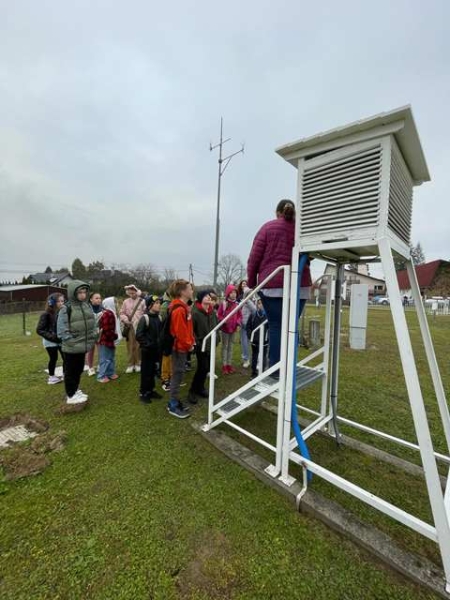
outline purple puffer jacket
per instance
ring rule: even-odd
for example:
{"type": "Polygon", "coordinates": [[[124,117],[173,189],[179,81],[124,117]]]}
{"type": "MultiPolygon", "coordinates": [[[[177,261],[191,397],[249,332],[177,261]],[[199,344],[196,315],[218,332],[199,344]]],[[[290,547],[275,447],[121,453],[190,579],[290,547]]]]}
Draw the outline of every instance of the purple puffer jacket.
{"type": "MultiPolygon", "coordinates": [[[[291,264],[292,256],[292,250],[295,240],[295,221],[286,221],[283,217],[269,221],[262,226],[255,237],[247,264],[247,283],[250,288],[256,287],[257,283],[261,282],[267,277],[278,267],[282,265],[291,264]]],[[[265,288],[283,288],[283,272],[280,272],[271,280],[265,286],[265,288]]],[[[301,287],[308,287],[312,285],[309,264],[307,264],[303,271],[301,283],[301,287]]]]}

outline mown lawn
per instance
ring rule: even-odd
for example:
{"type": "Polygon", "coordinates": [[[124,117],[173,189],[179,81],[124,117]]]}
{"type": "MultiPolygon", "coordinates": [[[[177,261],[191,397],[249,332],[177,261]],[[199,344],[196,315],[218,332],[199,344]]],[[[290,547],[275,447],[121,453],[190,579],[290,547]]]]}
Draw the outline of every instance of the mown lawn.
{"type": "MultiPolygon", "coordinates": [[[[45,373],[46,354],[37,335],[22,336],[20,317],[0,317],[0,418],[20,411],[50,422],[50,431],[67,431],[69,443],[63,452],[51,454],[52,465],[39,476],[0,483],[0,598],[5,599],[165,599],[364,599],[426,599],[434,596],[400,578],[315,520],[297,513],[289,502],[219,453],[189,426],[189,422],[169,418],[163,400],[144,407],[137,399],[138,375],[122,375],[119,381],[102,386],[84,374],[81,387],[91,395],[91,405],[82,413],[66,415],[57,413],[63,397],[63,386],[47,386],[45,373]]],[[[348,350],[343,336],[341,391],[342,414],[414,439],[392,336],[389,311],[370,311],[369,351],[357,353],[348,350]]],[[[357,480],[382,488],[382,496],[426,513],[426,503],[409,496],[422,484],[413,478],[406,490],[392,469],[363,457],[362,465],[349,450],[336,450],[327,440],[311,440],[311,452],[357,480]]],[[[439,320],[431,325],[441,366],[446,367],[450,321],[439,320]]],[[[272,436],[273,417],[259,407],[239,419],[272,436]]],[[[357,511],[401,537],[407,530],[350,501],[357,511]]],[[[415,548],[436,559],[436,550],[412,534],[415,548]]],[[[244,380],[244,375],[217,380],[219,392],[244,380]]],[[[316,478],[313,486],[330,497],[340,496],[316,478]]],[[[121,375],[125,367],[125,347],[118,348],[118,370],[121,375]]],[[[437,449],[443,450],[442,435],[432,418],[437,449]]],[[[437,412],[431,400],[429,382],[425,386],[431,417],[437,412]]],[[[305,403],[316,404],[314,389],[305,393],[305,403]]],[[[30,315],[28,329],[34,330],[36,316],[30,315]]],[[[205,407],[197,409],[196,418],[203,418],[205,407]]]]}

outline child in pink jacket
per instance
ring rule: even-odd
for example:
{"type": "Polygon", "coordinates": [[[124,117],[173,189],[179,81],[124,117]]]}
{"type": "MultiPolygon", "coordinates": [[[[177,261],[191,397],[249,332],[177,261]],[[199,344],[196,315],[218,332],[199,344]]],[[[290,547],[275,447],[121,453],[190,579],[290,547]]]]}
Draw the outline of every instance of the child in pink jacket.
{"type": "MultiPolygon", "coordinates": [[[[234,334],[242,322],[242,315],[240,309],[222,326],[221,330],[222,352],[222,360],[223,364],[222,371],[223,374],[231,374],[235,371],[232,366],[232,354],[234,334]]],[[[238,304],[237,299],[237,288],[233,285],[228,285],[225,291],[225,301],[220,304],[218,311],[218,320],[221,321],[230,313],[235,309],[238,304]]]]}

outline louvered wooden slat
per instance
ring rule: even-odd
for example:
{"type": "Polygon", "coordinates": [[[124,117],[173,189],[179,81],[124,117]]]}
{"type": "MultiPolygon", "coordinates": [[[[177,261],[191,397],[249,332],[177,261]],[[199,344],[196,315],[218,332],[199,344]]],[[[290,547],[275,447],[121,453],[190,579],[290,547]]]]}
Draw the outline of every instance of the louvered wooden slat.
{"type": "Polygon", "coordinates": [[[302,197],[300,212],[300,228],[301,234],[306,235],[323,232],[341,231],[346,228],[352,229],[377,225],[379,218],[379,200],[382,152],[380,145],[369,149],[357,151],[337,160],[331,161],[327,164],[310,169],[305,165],[301,189],[302,197]]]}

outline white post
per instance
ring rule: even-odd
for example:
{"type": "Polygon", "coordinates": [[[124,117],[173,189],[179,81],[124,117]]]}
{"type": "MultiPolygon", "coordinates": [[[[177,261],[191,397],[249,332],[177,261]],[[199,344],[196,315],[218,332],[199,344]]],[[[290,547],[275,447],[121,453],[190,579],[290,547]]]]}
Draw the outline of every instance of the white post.
{"type": "Polygon", "coordinates": [[[450,416],[440,373],[432,341],[427,319],[420,294],[416,273],[412,262],[408,261],[406,266],[411,287],[412,294],[418,317],[420,327],[424,343],[425,350],[439,407],[444,431],[447,443],[448,452],[450,452],[450,416]]]}
{"type": "Polygon", "coordinates": [[[208,410],[208,421],[207,425],[204,425],[202,429],[205,431],[209,431],[213,421],[214,396],[215,392],[215,373],[216,351],[216,331],[213,331],[211,338],[210,366],[209,381],[209,387],[208,410]]]}
{"type": "Polygon", "coordinates": [[[290,297],[291,269],[287,264],[284,268],[283,285],[283,303],[281,329],[281,341],[280,358],[279,381],[277,423],[276,454],[275,466],[270,465],[265,471],[270,475],[275,478],[281,472],[282,464],[284,437],[284,427],[286,394],[287,366],[288,356],[288,329],[290,305],[290,297]]]}
{"type": "Polygon", "coordinates": [[[422,461],[426,483],[439,544],[446,580],[446,591],[450,593],[450,527],[443,496],[424,404],[404,310],[402,304],[390,243],[387,238],[378,239],[381,261],[386,279],[386,283],[401,360],[414,424],[422,461]]]}
{"type": "Polygon", "coordinates": [[[332,276],[328,275],[326,302],[325,322],[324,345],[324,356],[323,360],[324,368],[324,375],[322,383],[321,404],[320,414],[324,417],[327,411],[328,388],[329,374],[330,347],[331,331],[331,314],[332,300],[331,296],[332,286],[332,276]]]}
{"type": "Polygon", "coordinates": [[[259,339],[258,346],[259,344],[258,357],[258,372],[259,376],[263,371],[264,369],[263,358],[264,358],[263,354],[264,348],[265,326],[263,323],[259,331],[259,339]]]}
{"type": "MultiPolygon", "coordinates": [[[[295,246],[292,252],[290,287],[289,316],[285,380],[285,387],[283,444],[282,463],[282,468],[280,480],[287,485],[292,485],[295,479],[289,475],[289,465],[291,422],[292,399],[294,391],[293,388],[294,370],[297,365],[297,354],[298,350],[295,332],[298,327],[297,318],[298,290],[298,283],[299,275],[298,270],[299,260],[299,249],[295,246]]],[[[280,376],[280,387],[282,383],[280,376]]]]}

